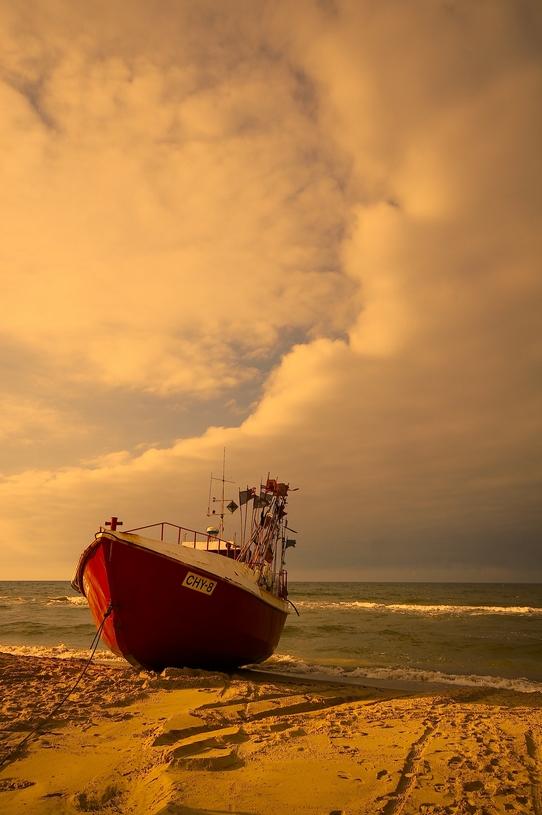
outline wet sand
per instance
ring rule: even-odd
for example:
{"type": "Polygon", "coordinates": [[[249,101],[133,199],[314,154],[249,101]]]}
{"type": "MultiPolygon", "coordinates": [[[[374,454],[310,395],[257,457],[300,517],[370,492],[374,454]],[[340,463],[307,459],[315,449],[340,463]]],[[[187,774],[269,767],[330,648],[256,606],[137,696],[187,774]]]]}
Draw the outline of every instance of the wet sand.
{"type": "MultiPolygon", "coordinates": [[[[523,694],[491,689],[456,688],[423,692],[272,680],[168,669],[161,678],[124,668],[91,665],[77,690],[46,725],[0,767],[0,813],[44,815],[91,812],[142,815],[217,815],[224,812],[240,815],[352,815],[360,813],[389,815],[531,813],[542,815],[542,694],[523,694]]],[[[73,684],[84,663],[0,654],[0,761],[51,710],[73,684]]]]}

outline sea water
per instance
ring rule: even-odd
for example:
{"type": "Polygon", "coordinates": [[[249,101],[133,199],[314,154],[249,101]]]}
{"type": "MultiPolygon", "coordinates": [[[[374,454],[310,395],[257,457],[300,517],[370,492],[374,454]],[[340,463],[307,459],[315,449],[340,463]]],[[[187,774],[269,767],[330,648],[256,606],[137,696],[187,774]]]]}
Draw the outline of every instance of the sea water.
{"type": "Polygon", "coordinates": [[[542,691],[542,584],[369,583],[292,583],[290,596],[301,616],[290,616],[283,633],[278,652],[269,662],[285,671],[333,674],[346,677],[363,677],[382,680],[425,681],[472,685],[480,684],[526,691],[542,691]]]}
{"type": "MultiPolygon", "coordinates": [[[[361,679],[444,682],[450,684],[480,685],[528,691],[542,691],[542,584],[368,583],[298,583],[290,583],[290,599],[300,615],[293,610],[287,621],[277,652],[263,667],[284,672],[361,679]]],[[[16,654],[70,658],[87,656],[95,629],[85,598],[74,592],[69,583],[61,581],[0,581],[0,651],[16,654]]],[[[100,661],[123,662],[101,646],[96,656],[100,661]]]]}

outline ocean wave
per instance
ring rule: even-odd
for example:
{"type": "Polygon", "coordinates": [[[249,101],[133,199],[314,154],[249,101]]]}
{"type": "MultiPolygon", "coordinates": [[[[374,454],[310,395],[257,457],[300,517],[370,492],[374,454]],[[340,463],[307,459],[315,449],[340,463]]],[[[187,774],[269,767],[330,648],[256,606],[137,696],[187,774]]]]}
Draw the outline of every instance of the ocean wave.
{"type": "Polygon", "coordinates": [[[84,596],[80,595],[42,596],[25,597],[10,595],[0,595],[0,606],[5,607],[27,605],[37,606],[36,605],[75,607],[88,606],[87,600],[84,596]]]}
{"type": "MultiPolygon", "coordinates": [[[[20,645],[4,645],[0,644],[0,652],[10,654],[16,656],[27,656],[52,658],[65,660],[74,659],[80,659],[87,660],[91,653],[90,649],[79,649],[66,646],[61,643],[56,646],[20,645]]],[[[126,664],[125,660],[108,650],[102,650],[101,648],[96,651],[93,662],[113,664],[126,664]]]]}
{"type": "Polygon", "coordinates": [[[86,606],[89,604],[85,596],[79,595],[67,596],[63,596],[48,598],[46,605],[57,605],[80,606],[86,606]]]}
{"type": "Polygon", "coordinates": [[[447,674],[443,672],[419,669],[386,667],[382,668],[362,668],[346,669],[342,667],[313,663],[287,655],[274,655],[262,664],[249,666],[257,670],[267,670],[286,674],[291,673],[314,676],[364,680],[363,679],[444,684],[449,685],[491,688],[517,691],[527,693],[542,692],[542,683],[533,681],[523,677],[513,679],[489,676],[447,674]]]}
{"type": "Polygon", "coordinates": [[[352,601],[330,601],[326,602],[314,601],[296,600],[296,606],[300,608],[321,610],[325,609],[342,610],[364,610],[387,611],[403,613],[414,613],[424,615],[435,615],[448,614],[476,616],[481,615],[493,615],[497,614],[504,615],[542,616],[542,608],[526,606],[487,606],[431,604],[415,604],[401,603],[387,604],[374,602],[352,601]]]}

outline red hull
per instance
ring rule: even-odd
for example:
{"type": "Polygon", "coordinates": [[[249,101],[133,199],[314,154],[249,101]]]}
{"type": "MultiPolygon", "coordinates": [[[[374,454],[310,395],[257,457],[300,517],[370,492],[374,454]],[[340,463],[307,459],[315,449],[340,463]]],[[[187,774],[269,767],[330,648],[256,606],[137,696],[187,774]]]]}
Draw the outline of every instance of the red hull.
{"type": "Polygon", "coordinates": [[[101,638],[112,651],[123,656],[134,666],[160,671],[166,667],[234,668],[244,664],[261,662],[273,653],[279,641],[288,612],[286,603],[258,589],[254,580],[254,590],[250,591],[237,584],[228,575],[236,564],[219,555],[210,555],[208,570],[193,562],[182,562],[184,547],[180,546],[175,558],[124,540],[106,532],[99,535],[82,557],[78,569],[78,584],[88,601],[96,626],[100,626],[108,609],[112,604],[112,611],[105,622],[101,638]],[[214,584],[211,593],[190,587],[197,580],[189,575],[197,575],[209,585],[214,584]],[[186,578],[190,585],[182,585],[186,578]],[[217,557],[215,570],[212,562],[217,557]]]}

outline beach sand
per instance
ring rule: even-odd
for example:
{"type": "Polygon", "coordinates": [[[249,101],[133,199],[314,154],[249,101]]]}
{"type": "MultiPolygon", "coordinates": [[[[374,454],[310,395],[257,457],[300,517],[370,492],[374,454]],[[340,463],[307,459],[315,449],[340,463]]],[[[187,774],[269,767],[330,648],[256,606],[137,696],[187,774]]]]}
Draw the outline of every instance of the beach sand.
{"type": "MultiPolygon", "coordinates": [[[[268,679],[169,669],[160,678],[125,668],[91,665],[77,690],[45,726],[0,768],[0,813],[48,815],[84,812],[171,815],[236,813],[240,815],[323,815],[443,813],[450,814],[542,813],[541,767],[542,757],[542,695],[466,687],[420,692],[268,679]]],[[[84,663],[0,654],[0,760],[49,712],[73,684],[84,663]]]]}

